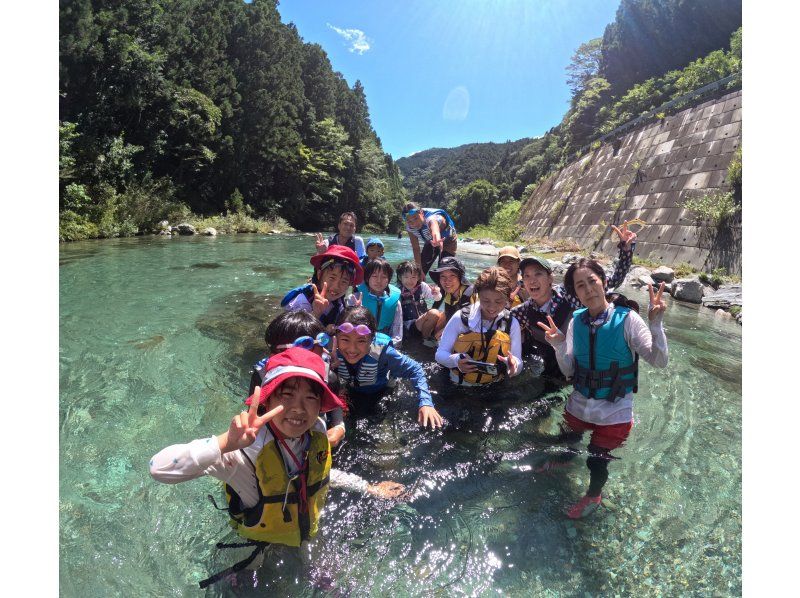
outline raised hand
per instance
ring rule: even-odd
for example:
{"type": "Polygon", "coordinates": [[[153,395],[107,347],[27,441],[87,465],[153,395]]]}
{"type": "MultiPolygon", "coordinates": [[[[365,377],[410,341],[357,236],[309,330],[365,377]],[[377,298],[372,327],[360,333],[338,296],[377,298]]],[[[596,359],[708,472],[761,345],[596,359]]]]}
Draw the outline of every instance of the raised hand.
{"type": "Polygon", "coordinates": [[[515,375],[519,372],[521,363],[520,364],[520,360],[513,355],[505,356],[498,354],[497,359],[506,364],[508,373],[510,377],[515,375]]]}
{"type": "Polygon", "coordinates": [[[260,429],[269,421],[284,410],[284,406],[280,405],[261,416],[257,413],[260,402],[261,388],[256,386],[253,394],[250,398],[251,403],[248,411],[244,411],[233,418],[227,432],[217,438],[222,453],[230,452],[250,446],[254,441],[260,429]]]}
{"type": "Polygon", "coordinates": [[[550,315],[546,316],[550,325],[545,324],[542,322],[537,322],[537,324],[545,333],[546,340],[552,345],[560,344],[565,341],[565,336],[556,325],[550,315]]]}
{"type": "Polygon", "coordinates": [[[312,285],[314,292],[314,298],[312,306],[312,311],[315,316],[319,318],[327,309],[330,303],[330,302],[327,298],[327,282],[323,283],[321,292],[316,285],[312,285]]]}
{"type": "Polygon", "coordinates": [[[434,233],[432,237],[431,243],[432,247],[436,248],[440,248],[444,245],[442,239],[438,233],[434,233]]]}
{"type": "Polygon", "coordinates": [[[315,233],[315,244],[317,253],[324,253],[327,248],[327,245],[321,233],[315,233]]]}
{"type": "Polygon", "coordinates": [[[360,291],[352,294],[352,305],[356,307],[358,307],[362,306],[362,294],[360,291]]]}
{"type": "Polygon", "coordinates": [[[613,225],[611,227],[613,231],[617,234],[620,240],[624,245],[626,250],[628,250],[636,240],[637,236],[635,232],[628,230],[628,226],[627,223],[623,223],[623,225],[619,228],[613,225]]]}
{"type": "Polygon", "coordinates": [[[441,428],[443,424],[443,420],[441,416],[435,408],[431,406],[424,406],[419,408],[418,413],[418,423],[426,428],[429,421],[431,425],[431,429],[441,428]]]}
{"type": "Polygon", "coordinates": [[[649,294],[649,301],[648,316],[649,320],[654,320],[661,317],[666,308],[666,303],[662,297],[665,286],[665,282],[660,282],[658,293],[654,293],[653,286],[648,284],[649,294]]]}
{"type": "Polygon", "coordinates": [[[337,337],[332,333],[332,348],[330,353],[331,359],[330,364],[332,369],[337,369],[339,365],[338,350],[337,337]]]}
{"type": "Polygon", "coordinates": [[[510,301],[510,303],[513,303],[515,298],[516,298],[522,287],[518,285],[516,285],[514,289],[511,292],[509,297],[510,301]]]}

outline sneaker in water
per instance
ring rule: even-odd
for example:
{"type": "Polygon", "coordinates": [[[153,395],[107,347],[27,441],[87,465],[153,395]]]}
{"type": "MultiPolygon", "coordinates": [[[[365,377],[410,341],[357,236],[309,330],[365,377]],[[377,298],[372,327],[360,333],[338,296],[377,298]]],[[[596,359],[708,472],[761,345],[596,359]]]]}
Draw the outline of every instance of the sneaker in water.
{"type": "Polygon", "coordinates": [[[429,338],[424,339],[422,344],[427,347],[434,348],[438,348],[439,343],[438,340],[433,337],[429,337],[429,338]]]}
{"type": "Polygon", "coordinates": [[[587,516],[595,511],[600,506],[602,497],[601,495],[593,497],[586,495],[566,513],[570,519],[579,519],[587,516]]]}

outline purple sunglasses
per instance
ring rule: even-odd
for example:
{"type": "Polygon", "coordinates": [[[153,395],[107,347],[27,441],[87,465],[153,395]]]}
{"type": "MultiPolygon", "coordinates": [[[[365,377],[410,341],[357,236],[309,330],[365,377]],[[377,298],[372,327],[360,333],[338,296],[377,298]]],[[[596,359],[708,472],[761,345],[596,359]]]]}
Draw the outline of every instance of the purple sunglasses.
{"type": "Polygon", "coordinates": [[[361,336],[371,335],[372,333],[371,329],[367,326],[363,324],[360,324],[356,326],[349,322],[345,322],[337,326],[337,330],[343,332],[344,334],[348,334],[354,331],[361,336]]]}

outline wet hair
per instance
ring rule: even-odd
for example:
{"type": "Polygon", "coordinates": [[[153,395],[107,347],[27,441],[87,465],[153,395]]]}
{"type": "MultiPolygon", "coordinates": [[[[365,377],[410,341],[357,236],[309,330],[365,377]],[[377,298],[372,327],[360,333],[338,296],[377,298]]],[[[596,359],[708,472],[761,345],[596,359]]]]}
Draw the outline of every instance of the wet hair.
{"type": "Polygon", "coordinates": [[[347,308],[337,321],[337,325],[348,322],[354,326],[354,327],[363,324],[367,326],[373,333],[373,337],[377,327],[377,323],[374,315],[366,307],[360,306],[347,308]]]}
{"type": "Polygon", "coordinates": [[[407,260],[402,262],[398,265],[396,269],[397,279],[398,284],[402,284],[401,279],[404,275],[408,273],[412,273],[417,274],[421,282],[423,277],[421,268],[417,263],[411,260],[407,260]]]}
{"type": "Polygon", "coordinates": [[[346,218],[352,218],[356,226],[357,226],[358,222],[357,218],[354,212],[350,211],[346,211],[348,212],[344,212],[340,215],[339,222],[341,222],[346,218]]]}
{"type": "Polygon", "coordinates": [[[570,266],[565,274],[564,281],[564,286],[568,293],[575,297],[574,276],[576,271],[581,268],[586,268],[595,273],[602,282],[605,289],[607,281],[605,272],[601,264],[599,264],[596,260],[585,258],[581,258],[570,266]]]}
{"type": "Polygon", "coordinates": [[[275,347],[285,344],[290,344],[298,338],[304,336],[316,337],[319,333],[324,331],[324,327],[312,313],[304,311],[285,311],[272,320],[267,327],[264,339],[271,354],[279,352],[275,347]]]}
{"type": "Polygon", "coordinates": [[[414,209],[420,209],[420,207],[417,203],[413,202],[408,202],[403,206],[402,211],[404,215],[406,214],[410,211],[414,209]]]}
{"type": "Polygon", "coordinates": [[[509,298],[514,286],[507,273],[501,267],[493,266],[482,271],[474,284],[474,292],[478,293],[483,290],[493,290],[499,292],[509,298]]]}
{"type": "Polygon", "coordinates": [[[392,277],[394,270],[388,261],[380,257],[368,261],[364,267],[364,279],[368,282],[369,278],[378,270],[382,270],[387,276],[390,281],[392,277]]]}

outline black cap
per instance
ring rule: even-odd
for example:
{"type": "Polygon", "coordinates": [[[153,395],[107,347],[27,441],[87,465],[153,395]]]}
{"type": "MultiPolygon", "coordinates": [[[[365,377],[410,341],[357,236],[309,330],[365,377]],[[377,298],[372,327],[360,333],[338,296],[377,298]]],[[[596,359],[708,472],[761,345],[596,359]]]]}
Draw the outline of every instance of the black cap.
{"type": "Polygon", "coordinates": [[[438,268],[429,271],[429,276],[439,285],[439,274],[444,271],[451,270],[458,272],[462,283],[465,284],[469,284],[466,278],[466,271],[462,262],[454,256],[446,256],[440,260],[438,268]]]}

